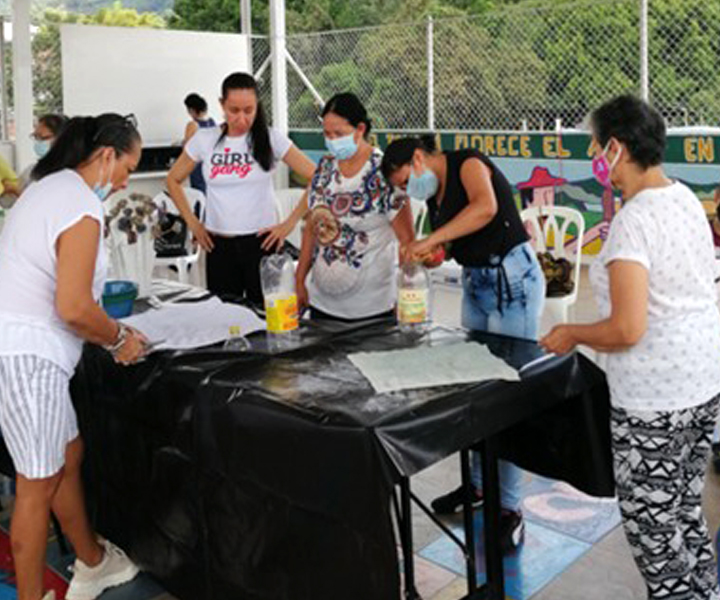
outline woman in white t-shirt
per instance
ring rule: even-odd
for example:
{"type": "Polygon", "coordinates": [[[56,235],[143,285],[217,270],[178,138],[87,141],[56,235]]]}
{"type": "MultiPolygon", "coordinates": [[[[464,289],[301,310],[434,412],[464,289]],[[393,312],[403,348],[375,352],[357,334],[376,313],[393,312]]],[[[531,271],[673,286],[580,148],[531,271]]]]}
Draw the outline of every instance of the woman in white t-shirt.
{"type": "Polygon", "coordinates": [[[591,117],[595,150],[593,169],[600,183],[620,189],[625,203],[611,224],[609,236],[590,273],[602,320],[590,325],[560,325],[540,342],[551,352],[568,352],[580,343],[607,354],[607,373],[612,403],[611,424],[616,484],[625,531],[637,564],[646,581],[649,600],[689,598],[707,600],[720,598],[713,548],[702,511],[701,498],[712,437],[720,403],[720,320],[716,300],[713,242],[700,201],[684,184],[667,179],[661,165],[666,139],[663,117],[646,103],[631,96],[622,96],[602,106],[591,117]]]}
{"type": "Polygon", "coordinates": [[[223,82],[220,102],[226,120],[222,126],[198,130],[185,146],[183,152],[172,168],[167,179],[168,191],[198,243],[207,253],[207,275],[209,291],[260,305],[263,301],[260,282],[259,265],[264,252],[262,234],[276,224],[272,171],[281,160],[302,177],[310,180],[315,170],[315,164],[293,145],[289,139],[274,129],[268,127],[255,80],[246,73],[232,73],[223,82]],[[206,185],[207,204],[205,224],[192,212],[181,184],[201,161],[206,185]]]}
{"type": "Polygon", "coordinates": [[[71,120],[45,156],[35,165],[32,182],[12,211],[0,236],[0,429],[16,470],[16,501],[10,529],[19,599],[36,600],[43,598],[43,576],[50,510],[57,516],[78,557],[66,599],[75,600],[95,598],[106,588],[131,580],[138,571],[121,550],[106,541],[98,541],[89,524],[84,505],[80,471],[83,448],[68,385],[79,360],[84,340],[105,346],[120,364],[133,363],[144,354],[146,340],[141,334],[108,317],[98,303],[103,288],[107,263],[102,238],[104,223],[102,201],[112,192],[126,187],[130,173],[136,168],[141,152],[141,140],[134,123],[118,115],[108,114],[97,117],[79,117],[71,120]]]}
{"type": "Polygon", "coordinates": [[[300,307],[310,305],[312,317],[349,321],[392,314],[396,299],[396,283],[398,256],[397,240],[404,245],[414,240],[411,209],[405,194],[395,195],[391,186],[381,173],[382,153],[367,142],[371,126],[366,110],[355,94],[343,93],[330,98],[323,111],[323,130],[330,155],[321,158],[308,195],[309,223],[304,232],[296,282],[300,307]]]}

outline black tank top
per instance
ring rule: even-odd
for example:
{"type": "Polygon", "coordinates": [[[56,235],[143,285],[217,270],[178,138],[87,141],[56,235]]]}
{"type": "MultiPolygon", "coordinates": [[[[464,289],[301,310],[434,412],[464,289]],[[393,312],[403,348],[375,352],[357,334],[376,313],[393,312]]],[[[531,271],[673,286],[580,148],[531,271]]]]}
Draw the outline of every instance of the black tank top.
{"type": "Polygon", "coordinates": [[[502,173],[485,155],[475,150],[458,150],[444,153],[447,160],[446,186],[443,199],[438,209],[436,196],[427,201],[432,230],[436,230],[450,221],[468,206],[468,197],[463,185],[460,174],[463,163],[469,158],[477,158],[491,170],[491,181],[497,203],[497,212],[494,218],[482,229],[455,240],[451,244],[449,255],[461,265],[468,267],[479,267],[496,266],[512,248],[527,241],[529,237],[521,221],[510,184],[502,173]]]}

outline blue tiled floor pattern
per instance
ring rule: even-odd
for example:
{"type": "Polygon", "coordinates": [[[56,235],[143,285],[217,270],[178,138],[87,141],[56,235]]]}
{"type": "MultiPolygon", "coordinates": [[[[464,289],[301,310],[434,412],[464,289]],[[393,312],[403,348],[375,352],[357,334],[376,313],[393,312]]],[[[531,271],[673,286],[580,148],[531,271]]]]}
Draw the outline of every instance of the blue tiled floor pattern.
{"type": "MultiPolygon", "coordinates": [[[[523,511],[526,523],[525,542],[517,552],[505,557],[506,595],[514,600],[526,600],[555,578],[586,552],[598,541],[618,525],[620,520],[617,504],[613,499],[599,499],[586,496],[566,484],[526,474],[523,485],[523,511]]],[[[420,551],[420,556],[460,575],[465,575],[464,562],[459,548],[444,536],[420,551]]],[[[483,542],[481,535],[477,550],[478,578],[479,583],[485,582],[483,542]]],[[[460,517],[456,516],[448,521],[452,529],[462,540],[463,534],[460,517]]],[[[482,511],[476,511],[475,520],[476,531],[482,531],[482,511]]]]}
{"type": "MultiPolygon", "coordinates": [[[[514,600],[526,600],[555,578],[620,523],[616,501],[609,499],[599,499],[586,496],[566,484],[527,474],[523,481],[523,510],[526,522],[525,542],[519,551],[505,558],[506,590],[508,597],[514,600]]],[[[422,557],[459,575],[465,575],[463,556],[458,548],[444,536],[417,553],[422,557]]],[[[126,586],[107,591],[100,600],[152,600],[163,594],[164,590],[151,576],[142,573],[136,580],[126,586]]],[[[72,556],[62,557],[55,541],[48,546],[48,564],[69,580],[68,566],[74,561],[72,556]]],[[[481,535],[477,550],[479,583],[484,581],[484,553],[481,535]]],[[[0,600],[17,600],[16,591],[0,583],[0,600]]],[[[447,521],[458,537],[463,538],[461,519],[457,515],[447,521]]],[[[476,511],[476,531],[482,531],[482,511],[476,511]]],[[[2,523],[3,528],[7,529],[7,523],[2,523]]],[[[720,535],[717,544],[720,550],[720,535]]]]}

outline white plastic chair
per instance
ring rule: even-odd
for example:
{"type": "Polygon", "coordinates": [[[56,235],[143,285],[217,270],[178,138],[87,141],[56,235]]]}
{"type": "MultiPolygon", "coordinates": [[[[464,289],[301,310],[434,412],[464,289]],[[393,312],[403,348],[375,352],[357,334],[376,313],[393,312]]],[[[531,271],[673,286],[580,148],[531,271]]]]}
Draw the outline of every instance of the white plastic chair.
{"type": "MultiPolygon", "coordinates": [[[[278,223],[282,222],[290,216],[300,201],[305,191],[305,188],[285,188],[274,190],[275,200],[275,210],[278,223]]],[[[300,251],[302,237],[302,220],[287,237],[287,242],[300,251]]]]}
{"type": "Polygon", "coordinates": [[[584,218],[579,211],[567,207],[552,206],[548,207],[532,207],[524,209],[521,213],[521,219],[531,237],[531,243],[537,253],[548,252],[555,258],[565,258],[573,264],[573,290],[568,295],[557,297],[548,297],[545,304],[546,310],[553,316],[553,322],[567,323],[569,309],[577,301],[580,278],[582,247],[582,242],[585,230],[584,218]]]}
{"type": "MultiPolygon", "coordinates": [[[[176,270],[179,283],[189,284],[193,273],[194,284],[201,285],[198,261],[200,260],[201,252],[200,246],[193,244],[191,231],[187,230],[186,255],[174,257],[156,257],[155,265],[170,271],[176,270]]],[[[197,215],[201,222],[205,222],[206,200],[204,195],[201,191],[187,187],[183,190],[193,211],[197,215]]],[[[160,210],[173,215],[179,215],[179,211],[168,194],[164,191],[154,196],[153,201],[160,210]]]]}

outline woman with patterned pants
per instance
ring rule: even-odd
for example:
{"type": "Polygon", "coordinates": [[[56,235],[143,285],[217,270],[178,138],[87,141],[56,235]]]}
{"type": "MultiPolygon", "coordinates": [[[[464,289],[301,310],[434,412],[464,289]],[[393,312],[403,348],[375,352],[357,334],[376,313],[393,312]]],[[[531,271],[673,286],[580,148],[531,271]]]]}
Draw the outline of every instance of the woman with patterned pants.
{"type": "Polygon", "coordinates": [[[714,556],[707,525],[702,514],[701,496],[720,399],[720,317],[716,303],[713,241],[700,201],[686,186],[665,176],[661,164],[666,142],[664,120],[653,108],[632,96],[622,96],[600,107],[591,117],[595,152],[593,170],[600,183],[620,189],[625,204],[611,224],[609,236],[590,273],[603,320],[589,325],[560,325],[540,342],[551,352],[568,352],[580,343],[607,354],[607,372],[612,404],[611,422],[616,482],[624,528],[636,562],[646,582],[649,600],[720,600],[714,556]]]}

